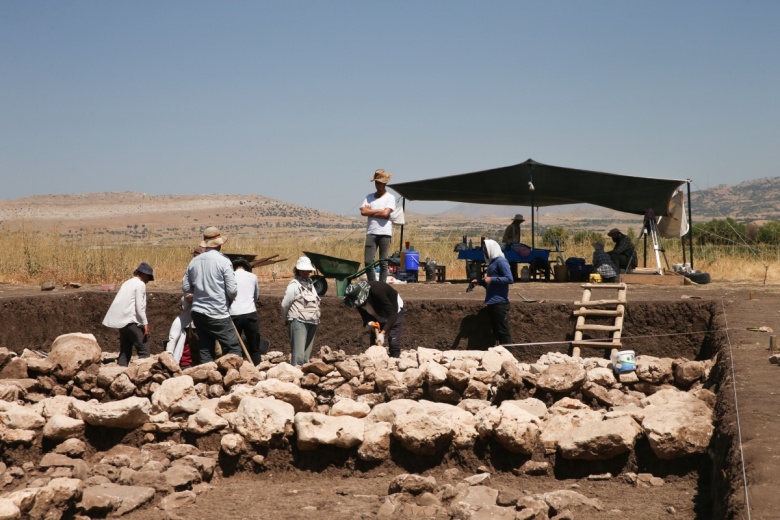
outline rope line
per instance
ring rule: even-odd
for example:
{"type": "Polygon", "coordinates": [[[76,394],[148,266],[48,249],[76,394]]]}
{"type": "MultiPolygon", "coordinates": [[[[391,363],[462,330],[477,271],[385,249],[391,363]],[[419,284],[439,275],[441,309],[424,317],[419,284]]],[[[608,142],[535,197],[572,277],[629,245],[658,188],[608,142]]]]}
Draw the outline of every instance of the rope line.
{"type": "MultiPolygon", "coordinates": [[[[734,397],[736,421],[739,448],[744,491],[746,512],[748,520],[751,518],[746,472],[740,419],[737,392],[737,388],[734,361],[734,354],[732,344],[729,336],[727,332],[726,337],[729,349],[730,357],[730,367],[734,397]]],[[[726,325],[726,331],[729,331],[724,299],[720,298],[723,311],[723,318],[726,325]]]]}
{"type": "MultiPolygon", "coordinates": [[[[680,333],[654,334],[626,336],[622,336],[620,340],[627,339],[648,338],[663,337],[680,336],[702,334],[707,334],[719,332],[727,332],[729,328],[723,328],[704,331],[696,331],[680,333]]],[[[574,340],[563,340],[561,341],[538,342],[503,344],[500,346],[507,347],[541,345],[571,344],[574,340]]],[[[611,341],[615,338],[610,337],[606,338],[579,340],[581,342],[602,342],[611,341]]]]}

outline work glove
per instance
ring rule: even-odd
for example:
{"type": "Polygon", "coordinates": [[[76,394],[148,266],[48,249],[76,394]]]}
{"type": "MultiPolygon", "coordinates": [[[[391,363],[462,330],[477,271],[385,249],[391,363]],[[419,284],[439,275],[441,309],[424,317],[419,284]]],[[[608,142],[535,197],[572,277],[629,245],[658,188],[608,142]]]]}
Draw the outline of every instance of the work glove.
{"type": "Polygon", "coordinates": [[[385,336],[385,334],[380,332],[376,334],[376,345],[380,346],[384,346],[385,336]]]}

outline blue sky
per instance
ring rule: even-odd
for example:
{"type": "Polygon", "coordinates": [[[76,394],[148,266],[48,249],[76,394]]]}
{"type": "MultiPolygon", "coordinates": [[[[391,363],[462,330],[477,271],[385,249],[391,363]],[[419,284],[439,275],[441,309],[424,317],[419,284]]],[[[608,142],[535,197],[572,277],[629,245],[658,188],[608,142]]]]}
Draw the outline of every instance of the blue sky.
{"type": "MultiPolygon", "coordinates": [[[[253,193],[332,212],[355,214],[375,168],[385,168],[400,182],[511,165],[530,158],[548,164],[650,177],[694,179],[694,190],[780,174],[780,2],[770,1],[391,1],[88,1],[55,2],[6,0],[0,3],[0,198],[9,199],[38,194],[136,190],[151,194],[253,193]]],[[[411,203],[416,211],[439,211],[455,204],[411,203]]]]}

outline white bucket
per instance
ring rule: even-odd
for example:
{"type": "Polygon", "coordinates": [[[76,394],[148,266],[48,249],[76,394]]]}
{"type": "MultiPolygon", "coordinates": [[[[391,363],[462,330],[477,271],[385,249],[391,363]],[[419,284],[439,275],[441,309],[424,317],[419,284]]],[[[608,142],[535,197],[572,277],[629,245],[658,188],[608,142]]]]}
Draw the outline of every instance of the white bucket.
{"type": "Polygon", "coordinates": [[[635,353],[631,350],[614,352],[611,356],[611,362],[615,373],[619,373],[635,371],[636,367],[635,353]]]}

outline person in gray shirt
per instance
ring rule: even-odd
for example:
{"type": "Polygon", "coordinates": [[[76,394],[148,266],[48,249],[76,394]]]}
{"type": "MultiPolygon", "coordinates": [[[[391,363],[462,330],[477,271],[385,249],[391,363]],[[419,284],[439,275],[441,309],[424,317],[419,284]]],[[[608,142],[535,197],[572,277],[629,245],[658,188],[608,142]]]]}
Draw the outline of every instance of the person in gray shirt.
{"type": "Polygon", "coordinates": [[[192,259],[182,280],[182,289],[185,294],[192,293],[193,297],[191,316],[199,337],[199,363],[203,364],[215,360],[215,341],[219,341],[223,354],[236,354],[241,356],[242,352],[237,334],[229,313],[230,304],[237,296],[238,287],[231,261],[220,252],[221,247],[227,240],[215,226],[204,229],[203,240],[200,245],[205,251],[192,259]]]}

